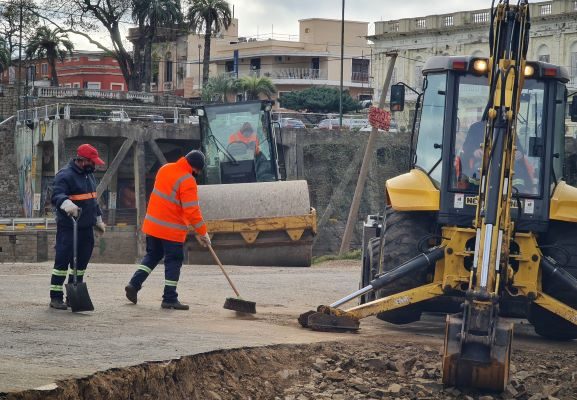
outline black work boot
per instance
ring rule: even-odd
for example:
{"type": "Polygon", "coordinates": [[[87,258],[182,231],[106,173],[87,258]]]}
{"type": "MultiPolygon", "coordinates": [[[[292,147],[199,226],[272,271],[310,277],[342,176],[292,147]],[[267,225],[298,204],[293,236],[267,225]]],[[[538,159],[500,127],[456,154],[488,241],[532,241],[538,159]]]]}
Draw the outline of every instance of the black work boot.
{"type": "Polygon", "coordinates": [[[183,304],[178,301],[178,300],[175,302],[169,302],[163,301],[161,304],[161,308],[166,309],[185,310],[189,310],[189,305],[183,304]]]}
{"type": "Polygon", "coordinates": [[[58,298],[52,298],[49,305],[50,307],[58,310],[67,310],[68,307],[67,306],[63,301],[62,299],[58,298]]]}
{"type": "Polygon", "coordinates": [[[130,283],[126,285],[125,290],[127,299],[133,303],[133,304],[137,304],[137,294],[138,290],[133,286],[130,283]]]}

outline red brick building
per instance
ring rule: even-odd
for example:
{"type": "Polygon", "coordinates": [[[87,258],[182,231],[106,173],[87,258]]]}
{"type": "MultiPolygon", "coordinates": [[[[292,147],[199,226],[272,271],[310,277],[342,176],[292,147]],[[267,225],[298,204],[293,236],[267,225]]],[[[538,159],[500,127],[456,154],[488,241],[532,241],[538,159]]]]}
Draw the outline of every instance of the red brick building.
{"type": "MultiPolygon", "coordinates": [[[[60,87],[66,87],[89,88],[94,89],[127,91],[127,86],[121,71],[116,60],[103,52],[91,51],[74,51],[73,55],[65,58],[63,62],[58,61],[56,65],[60,87]]],[[[40,60],[23,61],[22,70],[22,81],[25,81],[28,69],[28,86],[50,86],[51,72],[50,66],[46,59],[40,60]]],[[[17,80],[18,72],[18,60],[13,60],[13,65],[10,69],[3,72],[1,78],[3,84],[13,83],[17,80]]]]}

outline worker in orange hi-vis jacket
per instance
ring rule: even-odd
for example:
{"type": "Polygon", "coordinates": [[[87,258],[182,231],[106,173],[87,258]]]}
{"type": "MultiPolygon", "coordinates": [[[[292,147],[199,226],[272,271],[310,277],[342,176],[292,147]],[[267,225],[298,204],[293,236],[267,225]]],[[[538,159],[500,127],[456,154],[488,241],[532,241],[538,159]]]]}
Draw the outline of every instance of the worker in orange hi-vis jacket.
{"type": "Polygon", "coordinates": [[[165,282],[163,298],[161,307],[166,309],[189,310],[189,305],[180,303],[176,289],[184,256],[183,247],[190,226],[195,230],[201,243],[206,246],[211,243],[199,206],[197,185],[195,176],[201,172],[205,164],[205,158],[203,153],[197,150],[193,150],[176,162],[166,164],[159,169],[155,181],[154,188],[151,194],[142,230],[146,235],[146,249],[147,253],[128,284],[125,288],[127,298],[133,303],[137,304],[137,294],[144,282],[160,261],[164,257],[165,273],[165,282]]]}
{"type": "Polygon", "coordinates": [[[229,144],[239,142],[254,150],[254,155],[259,155],[260,151],[258,138],[252,126],[249,122],[245,122],[241,127],[240,130],[230,135],[228,141],[229,144]]]}

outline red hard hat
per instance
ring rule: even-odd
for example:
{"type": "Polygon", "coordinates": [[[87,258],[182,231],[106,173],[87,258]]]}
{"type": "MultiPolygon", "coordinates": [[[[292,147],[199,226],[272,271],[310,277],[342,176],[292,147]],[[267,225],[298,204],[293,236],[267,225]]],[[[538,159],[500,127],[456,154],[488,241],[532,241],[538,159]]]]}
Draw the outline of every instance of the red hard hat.
{"type": "Polygon", "coordinates": [[[104,165],[105,163],[100,157],[99,159],[99,154],[96,148],[89,144],[83,144],[78,147],[77,152],[77,156],[80,157],[90,160],[96,164],[94,165],[104,165]]]}

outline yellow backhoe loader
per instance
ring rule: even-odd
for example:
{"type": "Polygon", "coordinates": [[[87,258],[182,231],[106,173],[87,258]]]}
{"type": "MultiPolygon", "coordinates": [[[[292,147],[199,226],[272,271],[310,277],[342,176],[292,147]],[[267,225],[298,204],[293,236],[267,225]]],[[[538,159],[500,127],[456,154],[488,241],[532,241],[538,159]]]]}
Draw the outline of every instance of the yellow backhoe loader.
{"type": "Polygon", "coordinates": [[[361,289],[332,304],[301,315],[299,321],[303,326],[326,331],[358,330],[360,319],[374,315],[388,322],[402,324],[419,320],[422,312],[430,310],[447,312],[443,365],[443,381],[446,385],[467,386],[502,391],[508,382],[513,325],[507,317],[527,318],[538,334],[552,339],[569,340],[577,338],[577,192],[563,180],[564,140],[568,74],[564,68],[547,63],[526,61],[530,22],[527,0],[513,3],[502,0],[491,8],[490,57],[443,56],[430,58],[423,68],[424,84],[421,110],[417,113],[416,146],[411,143],[411,171],[386,182],[387,206],[384,215],[367,218],[374,236],[368,238],[364,252],[361,289]],[[359,296],[362,304],[347,309],[339,307],[359,296]]]}
{"type": "MultiPolygon", "coordinates": [[[[292,266],[311,266],[313,236],[316,232],[316,211],[311,207],[307,182],[303,180],[285,181],[284,152],[279,124],[272,119],[272,101],[247,101],[232,103],[209,104],[196,108],[201,132],[201,148],[206,156],[206,165],[200,180],[199,192],[200,204],[213,244],[223,263],[239,265],[292,266]]],[[[201,264],[213,262],[208,252],[193,241],[189,250],[193,262],[201,264]]]]}

